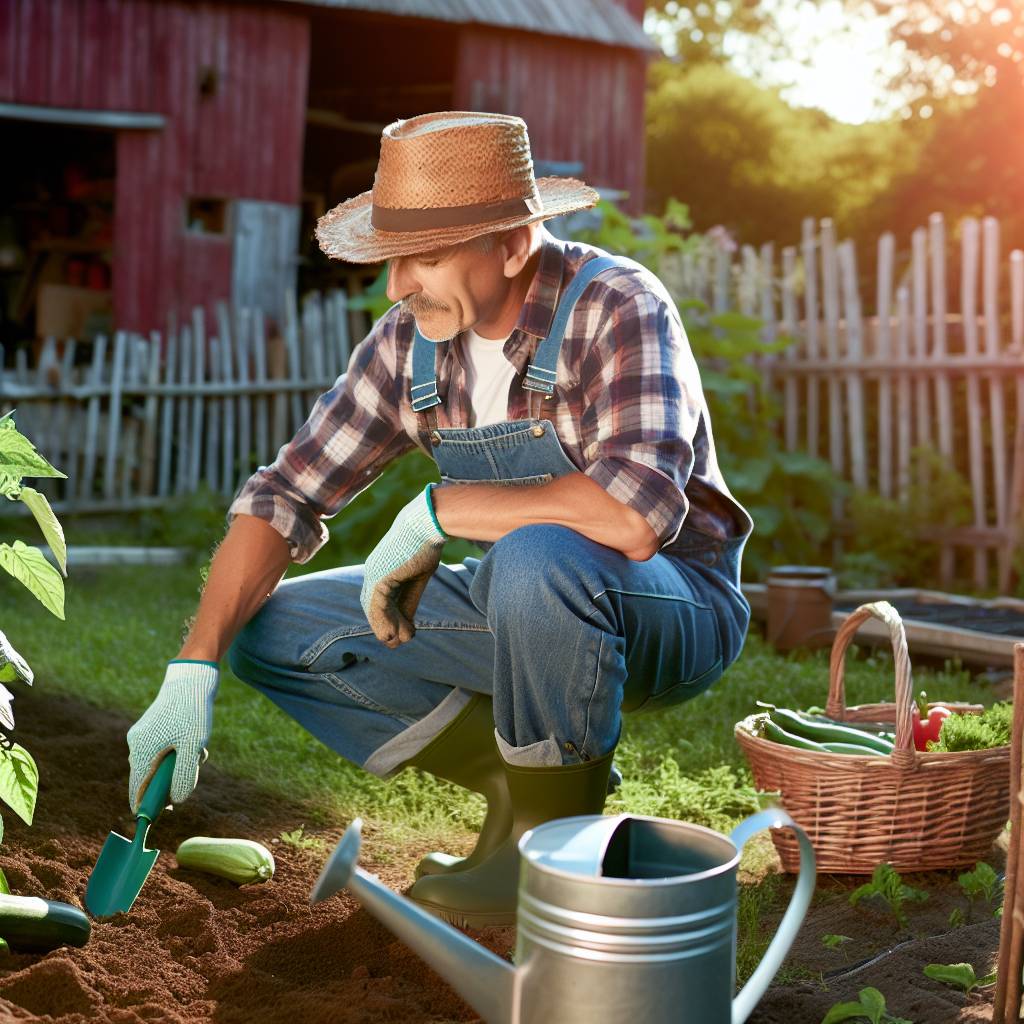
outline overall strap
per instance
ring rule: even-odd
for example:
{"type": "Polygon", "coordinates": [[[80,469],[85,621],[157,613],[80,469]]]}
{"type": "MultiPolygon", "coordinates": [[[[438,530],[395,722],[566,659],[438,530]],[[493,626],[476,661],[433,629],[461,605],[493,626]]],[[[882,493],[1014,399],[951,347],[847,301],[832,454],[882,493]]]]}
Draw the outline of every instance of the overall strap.
{"type": "Polygon", "coordinates": [[[435,343],[423,337],[418,328],[414,326],[413,349],[413,373],[410,391],[412,409],[418,413],[442,402],[438,394],[435,367],[435,343]]]}
{"type": "Polygon", "coordinates": [[[610,256],[602,256],[588,261],[577,271],[559,301],[550,331],[538,347],[534,360],[529,366],[522,386],[528,390],[540,392],[548,396],[553,395],[557,374],[556,370],[562,340],[570,317],[577,302],[588,285],[597,274],[611,267],[635,265],[630,261],[610,256]]]}

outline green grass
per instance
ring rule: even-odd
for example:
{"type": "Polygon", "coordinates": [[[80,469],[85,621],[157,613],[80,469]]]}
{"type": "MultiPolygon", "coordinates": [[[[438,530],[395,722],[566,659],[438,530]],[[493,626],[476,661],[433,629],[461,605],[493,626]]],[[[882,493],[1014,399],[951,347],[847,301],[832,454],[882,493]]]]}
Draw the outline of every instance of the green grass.
{"type": "MultiPolygon", "coordinates": [[[[69,695],[134,719],[146,708],[159,686],[167,659],[177,652],[185,625],[199,598],[199,564],[179,567],[114,567],[74,570],[67,582],[66,623],[58,622],[13,580],[0,588],[0,627],[34,669],[38,690],[69,695]]],[[[828,683],[827,652],[780,657],[754,631],[737,663],[706,693],[669,711],[627,718],[615,759],[626,779],[606,809],[682,819],[726,832],[759,806],[749,773],[733,736],[734,723],[753,711],[758,698],[793,708],[825,703],[828,683]]],[[[417,772],[406,771],[389,781],[379,780],[334,754],[225,669],[216,707],[210,749],[211,761],[223,772],[258,781],[268,792],[296,802],[295,829],[301,825],[338,828],[356,815],[364,817],[380,848],[378,860],[391,858],[407,839],[462,840],[483,821],[481,798],[417,772]]],[[[750,843],[742,866],[759,881],[741,886],[739,978],[744,980],[770,939],[757,924],[780,899],[780,879],[765,872],[771,848],[764,836],[750,843]]],[[[890,652],[852,649],[847,661],[846,690],[849,703],[893,699],[893,666],[890,652]]],[[[954,665],[943,671],[916,672],[915,683],[935,698],[992,702],[991,691],[954,665]]],[[[127,750],[122,738],[111,763],[122,763],[127,781],[127,750]]]]}
{"type": "MultiPolygon", "coordinates": [[[[145,709],[159,685],[167,659],[177,652],[185,623],[198,601],[200,580],[197,566],[177,567],[110,567],[73,571],[67,583],[67,622],[59,623],[12,581],[0,595],[0,625],[36,671],[40,686],[136,717],[145,709]]],[[[732,734],[734,722],[751,712],[758,697],[796,708],[824,702],[827,691],[826,653],[782,658],[753,633],[742,656],[719,683],[694,700],[667,711],[627,718],[616,759],[626,778],[608,809],[680,818],[726,830],[757,806],[750,776],[732,734]]],[[[483,809],[478,798],[414,772],[384,782],[343,761],[225,669],[215,713],[211,755],[222,770],[259,779],[270,791],[315,802],[329,821],[359,813],[379,824],[416,830],[472,826],[478,823],[483,809]]],[[[892,656],[878,651],[849,659],[846,694],[851,702],[892,699],[892,656]]],[[[917,682],[938,698],[991,701],[985,685],[972,683],[966,671],[952,670],[918,674],[917,682]]]]}

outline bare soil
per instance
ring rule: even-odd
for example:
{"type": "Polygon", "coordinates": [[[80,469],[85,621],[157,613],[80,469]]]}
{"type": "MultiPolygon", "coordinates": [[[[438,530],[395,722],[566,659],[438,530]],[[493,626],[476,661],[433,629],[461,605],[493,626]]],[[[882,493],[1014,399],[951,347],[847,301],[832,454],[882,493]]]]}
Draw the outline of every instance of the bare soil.
{"type": "MultiPolygon", "coordinates": [[[[0,1021],[190,1024],[194,1022],[340,1024],[396,1021],[420,1024],[478,1020],[478,1016],[411,952],[344,892],[314,907],[307,900],[324,858],[348,823],[317,832],[324,845],[314,852],[279,841],[310,809],[271,798],[253,783],[220,773],[214,758],[204,766],[197,794],[153,825],[148,845],[163,850],[132,911],[95,923],[86,947],[64,947],[46,954],[13,953],[0,959],[0,1021]],[[274,852],[277,868],[272,882],[245,886],[177,867],[173,852],[183,839],[196,835],[247,837],[261,842],[274,852]]],[[[897,930],[885,909],[865,905],[853,911],[845,897],[862,879],[822,878],[816,902],[785,966],[790,983],[773,987],[750,1019],[755,1024],[818,1022],[832,1004],[871,984],[885,993],[890,1011],[921,1024],[991,1020],[992,989],[966,996],[926,978],[920,970],[926,963],[972,961],[980,976],[993,968],[999,926],[988,907],[966,926],[950,931],[947,919],[953,906],[965,906],[953,874],[932,873],[916,880],[932,894],[928,903],[909,907],[910,935],[897,930]],[[839,978],[826,977],[907,939],[893,953],[839,978]],[[828,950],[820,940],[827,932],[852,936],[840,950],[828,950]]],[[[130,721],[39,689],[19,690],[17,740],[31,751],[40,769],[40,790],[34,825],[28,828],[7,811],[0,863],[14,892],[83,906],[87,879],[109,830],[133,835],[127,804],[127,750],[124,737],[130,721]]],[[[414,864],[426,849],[410,848],[382,864],[373,863],[374,833],[365,833],[361,863],[397,891],[410,886],[414,864]]],[[[514,946],[514,928],[471,933],[499,955],[509,956],[514,946]]],[[[1001,852],[994,848],[990,862],[1000,870],[1001,852]]]]}

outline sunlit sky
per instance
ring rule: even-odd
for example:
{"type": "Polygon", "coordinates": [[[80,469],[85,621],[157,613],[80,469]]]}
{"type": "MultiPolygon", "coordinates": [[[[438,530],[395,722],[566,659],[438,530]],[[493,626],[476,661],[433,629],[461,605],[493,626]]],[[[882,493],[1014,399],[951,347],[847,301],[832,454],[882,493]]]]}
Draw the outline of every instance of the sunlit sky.
{"type": "MultiPolygon", "coordinates": [[[[756,39],[739,36],[727,37],[726,50],[736,71],[764,84],[782,86],[784,97],[793,105],[818,107],[840,120],[853,123],[890,116],[904,105],[906,98],[886,87],[887,78],[898,69],[903,58],[902,45],[889,42],[885,23],[881,18],[852,15],[839,0],[814,3],[808,1],[776,0],[776,21],[792,45],[792,53],[808,61],[774,59],[756,39]]],[[[653,35],[657,35],[657,25],[649,19],[644,25],[653,35]]]]}

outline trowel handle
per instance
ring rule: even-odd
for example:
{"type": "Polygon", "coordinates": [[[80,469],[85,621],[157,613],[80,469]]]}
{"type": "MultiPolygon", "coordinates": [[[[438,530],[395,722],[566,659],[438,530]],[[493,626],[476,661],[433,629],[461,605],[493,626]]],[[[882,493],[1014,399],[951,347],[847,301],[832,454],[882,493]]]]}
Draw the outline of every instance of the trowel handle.
{"type": "Polygon", "coordinates": [[[800,851],[799,877],[788,907],[777,929],[776,934],[763,955],[761,961],[733,1002],[732,1013],[732,1024],[743,1024],[747,1019],[775,976],[796,936],[809,905],[815,887],[816,869],[813,848],[804,832],[782,808],[773,808],[750,816],[738,825],[729,837],[739,850],[756,833],[766,828],[789,827],[797,838],[800,851]]]}
{"type": "Polygon", "coordinates": [[[139,805],[137,816],[144,817],[151,822],[157,818],[167,805],[169,801],[169,796],[176,758],[176,752],[172,750],[162,758],[156,771],[145,790],[139,805]]]}

